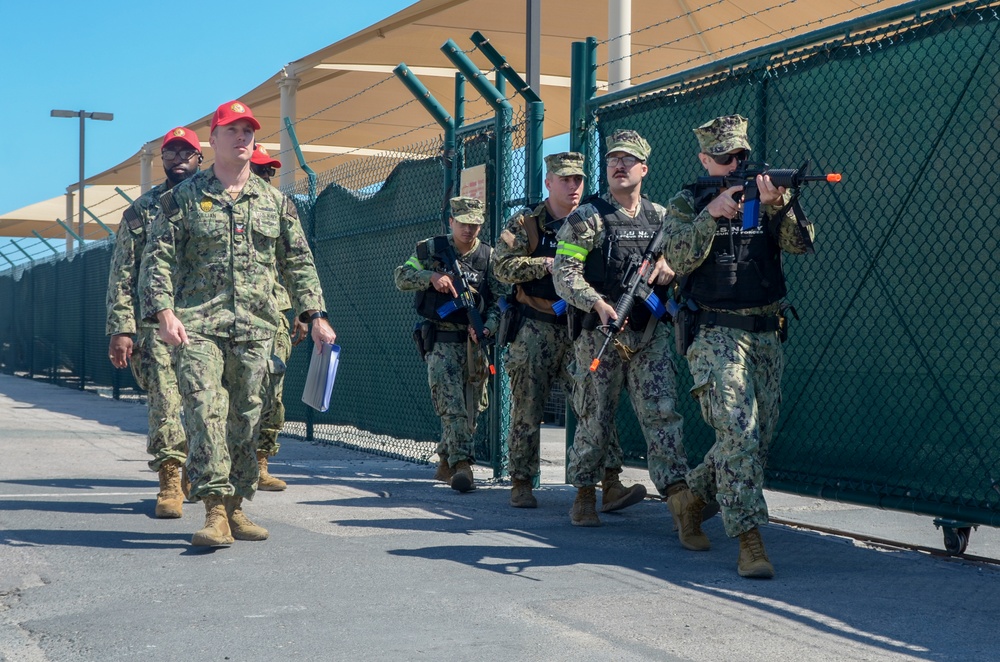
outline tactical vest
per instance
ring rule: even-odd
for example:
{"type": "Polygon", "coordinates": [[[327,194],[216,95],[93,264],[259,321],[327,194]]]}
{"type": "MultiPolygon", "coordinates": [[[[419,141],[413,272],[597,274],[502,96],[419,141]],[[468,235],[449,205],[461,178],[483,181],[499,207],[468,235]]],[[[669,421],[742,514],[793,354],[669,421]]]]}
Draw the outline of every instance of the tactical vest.
{"type": "MultiPolygon", "coordinates": [[[[555,258],[557,244],[556,235],[566,219],[561,219],[542,224],[542,218],[550,218],[547,210],[543,204],[538,207],[530,215],[526,215],[524,222],[529,241],[529,257],[555,258]],[[528,229],[528,224],[533,224],[532,228],[528,229]],[[532,249],[531,243],[535,244],[532,249]]],[[[560,297],[556,294],[551,274],[547,274],[537,279],[518,284],[518,286],[526,295],[551,301],[557,301],[560,297]]]]}
{"type": "MultiPolygon", "coordinates": [[[[593,205],[601,215],[605,226],[604,240],[599,252],[592,249],[584,264],[584,279],[614,306],[623,293],[625,278],[631,268],[639,266],[643,252],[660,227],[652,203],[643,197],[640,202],[640,211],[635,218],[630,218],[601,197],[595,196],[584,202],[593,205]]],[[[630,327],[641,330],[648,322],[650,315],[649,309],[643,304],[636,304],[630,317],[630,327]]],[[[667,287],[654,285],[654,290],[663,302],[669,299],[667,287]]]]}
{"type": "MultiPolygon", "coordinates": [[[[465,256],[456,254],[458,264],[473,291],[473,297],[478,308],[482,313],[489,304],[482,295],[487,279],[487,272],[492,249],[490,245],[480,242],[479,247],[473,252],[465,256]]],[[[431,286],[426,289],[415,294],[415,309],[419,315],[433,321],[446,321],[450,323],[469,324],[468,315],[464,309],[455,310],[444,319],[438,315],[437,310],[442,306],[455,300],[450,293],[440,293],[431,286]]],[[[451,242],[449,236],[438,236],[418,244],[416,254],[419,261],[424,264],[428,259],[434,259],[433,270],[440,273],[446,273],[445,261],[440,252],[451,242]]]]}
{"type": "MultiPolygon", "coordinates": [[[[767,214],[762,214],[760,227],[743,231],[741,214],[732,220],[718,218],[718,228],[710,250],[703,263],[685,278],[684,292],[699,304],[707,307],[728,310],[763,306],[779,301],[787,292],[777,235],[777,226],[767,214]]],[[[700,214],[705,205],[695,211],[700,214]]]]}

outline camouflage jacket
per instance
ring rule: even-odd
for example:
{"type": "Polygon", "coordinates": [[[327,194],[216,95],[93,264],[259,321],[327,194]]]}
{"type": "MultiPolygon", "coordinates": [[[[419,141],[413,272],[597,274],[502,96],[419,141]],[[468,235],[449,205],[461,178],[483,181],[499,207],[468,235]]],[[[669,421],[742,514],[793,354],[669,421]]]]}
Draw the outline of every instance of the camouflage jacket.
{"type": "Polygon", "coordinates": [[[214,167],[198,173],[166,193],[160,199],[161,210],[154,221],[140,272],[143,317],[152,318],[161,310],[172,309],[188,331],[243,341],[271,338],[279,327],[279,306],[274,295],[277,276],[288,289],[295,312],[324,309],[322,287],[292,200],[253,174],[234,201],[214,174],[214,167]]]}
{"type": "Polygon", "coordinates": [[[141,320],[139,299],[136,295],[141,261],[147,238],[148,229],[159,210],[159,197],[170,188],[169,182],[165,181],[146,192],[127,207],[118,228],[115,245],[109,271],[106,305],[106,335],[133,334],[140,328],[156,326],[153,322],[141,320]]]}
{"type": "MultiPolygon", "coordinates": [[[[422,262],[415,251],[406,262],[394,269],[394,281],[397,288],[401,291],[417,292],[431,288],[431,278],[434,273],[443,273],[447,271],[441,263],[431,257],[422,262]]],[[[509,287],[497,280],[495,273],[495,252],[490,256],[486,281],[488,292],[480,293],[492,302],[483,315],[485,325],[491,335],[495,335],[499,322],[499,310],[497,302],[500,297],[509,294],[509,287]]],[[[438,322],[437,327],[443,330],[458,330],[466,328],[465,325],[447,322],[438,322]]],[[[477,237],[470,251],[464,254],[456,252],[459,258],[475,253],[479,249],[481,242],[477,237]]],[[[449,240],[454,248],[454,242],[449,234],[449,240]]],[[[424,243],[432,238],[428,238],[417,244],[424,243]]]]}
{"type": "MultiPolygon", "coordinates": [[[[600,250],[605,240],[605,226],[603,218],[594,205],[584,202],[564,223],[557,236],[559,244],[553,267],[553,275],[556,292],[568,303],[588,313],[601,295],[584,279],[584,265],[590,252],[596,249],[600,250]],[[579,223],[575,217],[583,221],[583,232],[578,231],[579,223]]],[[[600,196],[617,210],[624,209],[609,192],[600,196]]],[[[667,209],[655,203],[651,203],[658,219],[663,220],[667,209]]]]}
{"type": "Polygon", "coordinates": [[[524,226],[525,221],[537,218],[543,224],[552,220],[544,203],[531,211],[523,210],[510,218],[495,249],[495,261],[494,268],[497,278],[502,282],[515,284],[546,277],[550,274],[545,267],[545,258],[529,256],[529,238],[524,226]]]}
{"type": "MultiPolygon", "coordinates": [[[[691,191],[685,189],[676,194],[669,202],[665,218],[664,257],[680,277],[689,274],[702,264],[711,250],[718,228],[718,223],[706,209],[696,210],[694,197],[691,191]]],[[[805,254],[808,247],[802,236],[797,218],[789,207],[779,225],[778,242],[781,250],[791,254],[805,254]]],[[[751,315],[774,313],[780,306],[779,302],[768,306],[742,309],[728,312],[751,315]]],[[[761,205],[762,213],[772,217],[781,209],[781,205],[761,205]]],[[[811,222],[806,221],[805,227],[810,240],[814,239],[815,229],[811,222]]],[[[791,193],[786,191],[784,198],[786,204],[790,198],[791,193]]]]}

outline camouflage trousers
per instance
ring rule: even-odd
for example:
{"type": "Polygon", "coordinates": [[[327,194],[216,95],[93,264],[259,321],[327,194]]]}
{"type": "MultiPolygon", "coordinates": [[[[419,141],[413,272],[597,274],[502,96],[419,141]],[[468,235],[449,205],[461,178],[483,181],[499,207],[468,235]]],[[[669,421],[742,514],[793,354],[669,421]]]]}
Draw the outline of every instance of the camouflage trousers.
{"type": "Polygon", "coordinates": [[[208,496],[224,496],[235,495],[250,499],[254,496],[258,479],[255,440],[261,409],[261,385],[266,371],[272,343],[271,339],[239,342],[223,337],[209,336],[188,332],[189,344],[175,348],[178,383],[183,402],[189,450],[186,467],[191,484],[190,498],[196,501],[208,496]]]}
{"type": "Polygon", "coordinates": [[[507,441],[509,456],[509,472],[512,478],[529,479],[540,474],[540,424],[544,415],[544,408],[554,383],[560,383],[568,396],[572,390],[568,369],[573,359],[572,341],[568,338],[567,326],[526,318],[515,339],[509,344],[505,364],[510,380],[510,427],[507,441]]]}
{"type": "Polygon", "coordinates": [[[481,352],[468,342],[437,342],[426,358],[429,388],[436,415],[441,418],[442,434],[436,452],[453,466],[463,460],[474,463],[474,424],[470,425],[466,403],[467,391],[472,399],[476,417],[488,407],[487,380],[488,371],[481,352]],[[470,378],[468,369],[470,353],[474,368],[474,375],[470,378]]]}
{"type": "Polygon", "coordinates": [[[702,327],[686,354],[694,384],[691,392],[699,402],[704,420],[716,430],[716,441],[707,453],[703,462],[688,474],[687,483],[693,492],[707,501],[718,500],[727,536],[735,537],[768,521],[767,507],[763,494],[764,469],[767,451],[777,423],[780,400],[780,384],[784,361],[782,348],[776,333],[754,333],[722,327],[702,327]]]}
{"type": "Polygon", "coordinates": [[[649,342],[641,344],[643,330],[624,329],[614,338],[635,351],[627,363],[610,344],[595,372],[588,370],[606,337],[599,331],[583,331],[575,343],[575,365],[573,369],[573,407],[578,419],[573,445],[568,452],[568,479],[576,487],[594,486],[602,478],[604,466],[613,466],[611,454],[617,441],[615,418],[623,387],[627,390],[646,442],[649,476],[659,492],[665,495],[669,485],[683,480],[688,468],[683,442],[683,419],[676,409],[676,369],[671,348],[671,329],[663,323],[657,325],[649,342]]]}
{"type": "Polygon", "coordinates": [[[158,471],[162,463],[168,460],[184,463],[187,455],[187,442],[181,419],[181,399],[172,362],[172,348],[160,339],[156,327],[139,329],[131,358],[131,369],[137,383],[147,394],[148,420],[147,453],[153,457],[147,464],[153,471],[158,471]]]}
{"type": "MultiPolygon", "coordinates": [[[[544,415],[544,408],[555,384],[560,384],[567,396],[568,403],[573,407],[572,387],[574,382],[572,376],[576,364],[573,344],[564,325],[557,325],[526,318],[522,327],[508,348],[505,364],[510,380],[510,427],[507,441],[509,462],[508,470],[512,478],[531,479],[540,474],[540,424],[544,415]]],[[[616,429],[609,442],[604,466],[619,471],[624,460],[616,429]]]]}
{"type": "MultiPolygon", "coordinates": [[[[262,406],[259,432],[256,450],[271,456],[277,455],[280,446],[278,439],[285,420],[285,409],[282,401],[285,370],[269,360],[269,369],[265,376],[262,391],[262,406]]],[[[282,314],[280,326],[274,339],[272,354],[278,358],[286,366],[292,350],[291,338],[289,332],[289,323],[286,317],[282,314]]]]}

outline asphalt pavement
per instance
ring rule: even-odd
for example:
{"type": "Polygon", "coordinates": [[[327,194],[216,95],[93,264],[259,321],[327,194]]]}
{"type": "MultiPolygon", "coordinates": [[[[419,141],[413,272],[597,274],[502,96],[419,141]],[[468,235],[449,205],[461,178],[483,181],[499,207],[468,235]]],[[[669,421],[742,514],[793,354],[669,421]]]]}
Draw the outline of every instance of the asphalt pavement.
{"type": "MultiPolygon", "coordinates": [[[[601,529],[571,527],[567,516],[576,491],[562,483],[560,430],[546,430],[543,482],[534,511],[510,508],[508,485],[483,480],[476,491],[461,495],[432,479],[433,467],[325,445],[285,439],[271,471],[290,483],[285,493],[259,493],[245,508],[250,517],[270,530],[271,539],[204,552],[188,544],[205,517],[201,504],[185,504],[183,518],[163,521],[153,517],[157,480],[146,464],[144,406],[0,374],[0,659],[20,662],[147,660],[613,660],[796,661],[1000,660],[1000,570],[996,565],[887,547],[776,523],[763,528],[764,542],[778,573],[773,580],[747,580],[736,576],[737,541],[726,539],[718,516],[704,525],[714,547],[706,553],[681,549],[664,503],[650,499],[622,512],[602,515],[601,529]]],[[[942,548],[941,534],[927,518],[768,492],[772,517],[942,548]]],[[[999,558],[998,530],[982,528],[973,534],[968,553],[999,558]]],[[[640,470],[629,469],[626,480],[648,480],[640,470]]]]}

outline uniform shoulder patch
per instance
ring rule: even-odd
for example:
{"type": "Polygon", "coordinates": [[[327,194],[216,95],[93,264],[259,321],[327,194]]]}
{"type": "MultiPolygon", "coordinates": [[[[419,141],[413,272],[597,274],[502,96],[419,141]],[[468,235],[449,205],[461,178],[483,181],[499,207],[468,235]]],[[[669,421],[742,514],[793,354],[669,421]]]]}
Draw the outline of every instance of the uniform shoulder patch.
{"type": "Polygon", "coordinates": [[[294,202],[290,196],[284,195],[284,214],[292,218],[298,219],[297,207],[294,202]]]}
{"type": "Polygon", "coordinates": [[[142,219],[136,210],[134,204],[126,209],[123,214],[123,222],[125,222],[129,230],[134,231],[141,229],[143,227],[144,223],[142,219]]]}
{"type": "Polygon", "coordinates": [[[166,191],[160,198],[160,206],[162,211],[165,216],[170,217],[174,216],[180,211],[179,206],[175,200],[173,191],[166,191]]]}
{"type": "Polygon", "coordinates": [[[568,222],[577,234],[583,234],[587,229],[587,223],[580,209],[578,209],[566,219],[567,224],[568,222]]]}

